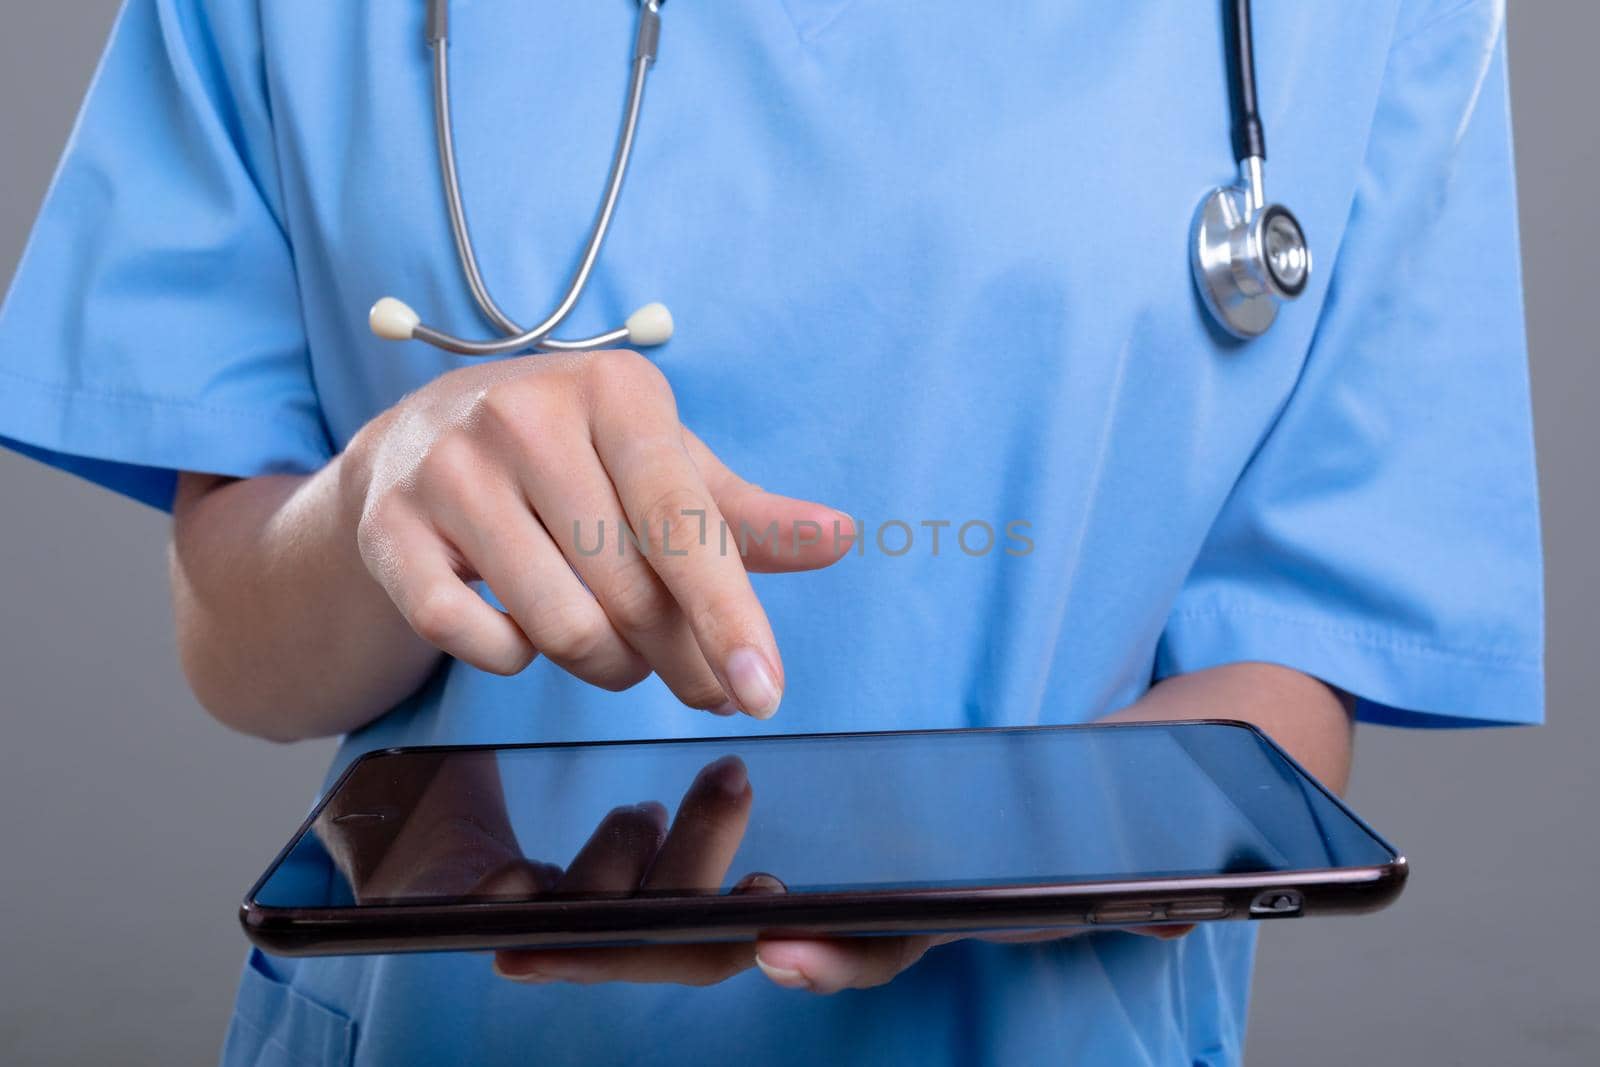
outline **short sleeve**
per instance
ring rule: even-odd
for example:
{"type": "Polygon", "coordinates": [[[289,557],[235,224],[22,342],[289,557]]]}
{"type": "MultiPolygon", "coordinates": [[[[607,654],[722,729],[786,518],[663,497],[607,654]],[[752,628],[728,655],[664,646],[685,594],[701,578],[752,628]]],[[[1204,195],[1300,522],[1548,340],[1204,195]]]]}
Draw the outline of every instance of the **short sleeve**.
{"type": "Polygon", "coordinates": [[[158,507],[170,506],[177,470],[240,476],[315,470],[331,452],[311,376],[292,257],[277,208],[277,170],[253,4],[166,0],[128,0],[118,20],[0,313],[0,443],[158,507]]]}
{"type": "Polygon", "coordinates": [[[1247,660],[1281,663],[1353,693],[1362,719],[1406,726],[1535,723],[1543,717],[1542,570],[1501,5],[1475,2],[1453,6],[1404,35],[1392,49],[1350,217],[1312,347],[1294,391],[1224,505],[1176,601],[1158,650],[1158,677],[1247,660]]]}

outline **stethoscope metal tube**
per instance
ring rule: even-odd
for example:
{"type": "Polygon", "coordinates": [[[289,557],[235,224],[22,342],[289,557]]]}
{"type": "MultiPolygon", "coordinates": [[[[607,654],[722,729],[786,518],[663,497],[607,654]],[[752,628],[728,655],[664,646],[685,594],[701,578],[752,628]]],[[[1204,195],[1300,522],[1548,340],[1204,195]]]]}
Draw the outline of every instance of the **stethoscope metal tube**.
{"type": "Polygon", "coordinates": [[[397,340],[416,339],[462,355],[482,357],[533,349],[552,351],[586,350],[627,343],[646,346],[663,343],[672,335],[672,316],[662,304],[648,304],[634,312],[623,326],[595,336],[576,340],[562,340],[549,336],[574,309],[592,273],[616,209],[636,135],[646,80],[658,50],[660,0],[640,0],[632,67],[624,114],[600,207],[590,231],[579,265],[555,309],[535,327],[523,329],[500,308],[485,285],[470,236],[455,158],[451,115],[448,55],[448,0],[430,0],[426,23],[427,41],[433,53],[434,120],[442,182],[458,258],[475,302],[487,319],[506,336],[488,341],[465,340],[424,323],[410,307],[390,296],[377,301],[369,314],[369,325],[380,337],[397,340]]]}
{"type": "Polygon", "coordinates": [[[1236,184],[1213,189],[1198,206],[1191,231],[1191,257],[1196,286],[1210,314],[1226,331],[1243,340],[1261,335],[1274,323],[1280,304],[1298,298],[1305,290],[1313,263],[1301,224],[1287,208],[1268,202],[1264,188],[1265,136],[1259,115],[1254,67],[1250,0],[1223,0],[1223,8],[1232,112],[1232,142],[1239,173],[1236,184]]]}

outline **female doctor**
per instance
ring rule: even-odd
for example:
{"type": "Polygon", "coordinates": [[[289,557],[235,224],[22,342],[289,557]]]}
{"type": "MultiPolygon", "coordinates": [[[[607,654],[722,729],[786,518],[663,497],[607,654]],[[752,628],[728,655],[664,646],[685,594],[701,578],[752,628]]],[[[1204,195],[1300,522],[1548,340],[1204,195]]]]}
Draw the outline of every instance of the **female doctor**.
{"type": "MultiPolygon", "coordinates": [[[[459,0],[450,11],[420,1],[127,0],[0,317],[0,435],[10,447],[174,513],[172,575],[184,665],[201,704],[229,726],[278,740],[344,734],[336,768],[378,746],[1012,724],[1218,715],[1254,720],[1331,785],[1346,780],[1353,718],[1413,727],[1538,721],[1542,714],[1539,558],[1500,5],[1492,0],[1380,0],[1363,8],[1262,2],[1253,21],[1260,121],[1273,134],[1267,193],[1293,205],[1292,226],[1237,230],[1242,268],[1195,272],[1196,204],[1240,170],[1242,223],[1264,219],[1262,192],[1216,5],[932,4],[900,0],[772,0],[671,4],[604,251],[554,339],[603,335],[644,299],[670,304],[676,333],[652,310],[598,351],[511,350],[483,360],[423,344],[438,331],[493,338],[534,326],[580,268],[637,43],[637,4],[459,0]],[[431,60],[447,49],[451,144],[472,261],[493,301],[474,301],[441,187],[431,60]],[[702,514],[735,528],[825,529],[827,537],[726,552],[690,532],[702,514]],[[601,524],[672,532],[673,551],[584,552],[601,524]]],[[[1108,932],[1039,942],[769,941],[735,951],[688,948],[285,960],[249,957],[223,1055],[228,1063],[965,1063],[1224,1064],[1240,1060],[1254,933],[1247,924],[1212,924],[1177,939],[1108,932]]]]}

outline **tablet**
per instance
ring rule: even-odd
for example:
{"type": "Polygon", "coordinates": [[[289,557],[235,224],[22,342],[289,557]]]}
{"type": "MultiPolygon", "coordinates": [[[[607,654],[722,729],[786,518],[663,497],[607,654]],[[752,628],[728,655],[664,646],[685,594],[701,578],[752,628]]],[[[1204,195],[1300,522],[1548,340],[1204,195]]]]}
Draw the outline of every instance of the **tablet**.
{"type": "Polygon", "coordinates": [[[248,938],[271,953],[300,955],[731,940],[778,936],[1008,930],[1260,919],[1375,910],[1396,899],[1408,870],[1403,857],[1257,729],[1239,722],[1188,722],[383,750],[354,761],[249,893],[240,914],[248,938]]]}

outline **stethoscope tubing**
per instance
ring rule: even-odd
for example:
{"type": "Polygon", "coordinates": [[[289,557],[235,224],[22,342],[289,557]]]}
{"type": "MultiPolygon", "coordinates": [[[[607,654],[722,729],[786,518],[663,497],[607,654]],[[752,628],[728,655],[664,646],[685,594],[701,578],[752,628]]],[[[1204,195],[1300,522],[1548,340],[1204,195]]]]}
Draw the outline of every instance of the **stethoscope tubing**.
{"type": "MultiPolygon", "coordinates": [[[[472,240],[457,165],[452,117],[449,57],[449,0],[428,0],[426,35],[432,54],[433,113],[440,174],[457,258],[474,301],[484,318],[504,336],[487,340],[467,340],[423,322],[411,308],[389,296],[380,300],[368,315],[372,330],[386,339],[415,339],[466,357],[489,357],[531,350],[581,351],[623,344],[647,346],[665,342],[674,330],[669,311],[658,303],[636,310],[622,327],[581,339],[558,339],[550,335],[573,311],[591,277],[617,208],[636,139],[647,79],[659,47],[661,0],[638,0],[635,42],[623,115],[601,200],[577,266],[555,308],[536,326],[523,328],[501,308],[486,285],[472,240]]],[[[1266,146],[1256,90],[1251,0],[1222,0],[1233,152],[1238,169],[1236,183],[1211,190],[1196,209],[1190,241],[1193,276],[1203,304],[1221,327],[1243,341],[1264,333],[1276,319],[1278,305],[1301,296],[1311,271],[1311,254],[1298,220],[1285,208],[1267,201],[1264,177],[1266,146]]]]}
{"type": "MultiPolygon", "coordinates": [[[[544,320],[529,329],[519,325],[496,303],[483,278],[471,238],[455,154],[450,88],[448,27],[441,18],[429,16],[429,34],[433,55],[433,87],[435,128],[441,177],[457,256],[473,298],[482,313],[505,337],[477,342],[461,338],[421,322],[411,331],[414,338],[463,356],[487,357],[530,349],[553,351],[581,351],[627,342],[631,331],[625,326],[587,338],[564,340],[549,336],[574,309],[594,269],[617,208],[637,134],[648,73],[653,64],[659,33],[659,0],[642,0],[625,106],[600,205],[577,266],[560,301],[544,320]]],[[[444,10],[446,5],[436,0],[436,10],[444,10]]]]}

